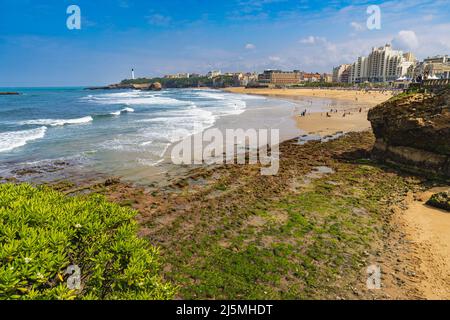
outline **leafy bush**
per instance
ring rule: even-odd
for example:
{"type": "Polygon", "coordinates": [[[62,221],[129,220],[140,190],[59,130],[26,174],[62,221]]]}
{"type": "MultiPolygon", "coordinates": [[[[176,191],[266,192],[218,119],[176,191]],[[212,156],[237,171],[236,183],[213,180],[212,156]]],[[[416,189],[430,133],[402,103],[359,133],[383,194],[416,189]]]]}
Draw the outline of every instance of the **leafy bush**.
{"type": "Polygon", "coordinates": [[[442,192],[434,194],[432,196],[427,202],[426,204],[432,206],[436,208],[442,209],[450,212],[450,190],[448,191],[442,192]]]}
{"type": "Polygon", "coordinates": [[[171,299],[175,293],[172,284],[164,283],[158,273],[160,266],[158,249],[136,236],[137,224],[133,221],[136,211],[107,202],[103,196],[96,195],[87,197],[69,197],[48,188],[35,188],[29,185],[0,184],[0,299],[171,299]],[[66,272],[71,265],[77,265],[81,271],[81,287],[77,290],[67,284],[73,274],[66,272]]]}

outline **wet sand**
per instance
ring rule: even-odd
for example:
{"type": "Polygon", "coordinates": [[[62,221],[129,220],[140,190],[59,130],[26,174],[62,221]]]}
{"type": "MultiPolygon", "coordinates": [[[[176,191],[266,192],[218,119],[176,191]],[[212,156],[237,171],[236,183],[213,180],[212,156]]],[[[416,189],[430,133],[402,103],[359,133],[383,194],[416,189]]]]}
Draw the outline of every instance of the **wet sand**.
{"type": "Polygon", "coordinates": [[[387,100],[392,96],[392,92],[388,91],[384,92],[374,91],[367,92],[363,91],[331,89],[257,89],[235,88],[230,88],[225,91],[237,93],[243,93],[283,98],[297,102],[303,101],[303,105],[298,107],[294,116],[298,128],[310,134],[317,134],[323,136],[330,135],[340,132],[357,132],[367,130],[371,127],[370,123],[367,119],[367,114],[370,109],[378,104],[387,100]],[[320,110],[312,108],[318,100],[324,100],[331,102],[328,105],[324,106],[320,110]],[[306,110],[306,114],[302,117],[302,112],[306,110]]]}

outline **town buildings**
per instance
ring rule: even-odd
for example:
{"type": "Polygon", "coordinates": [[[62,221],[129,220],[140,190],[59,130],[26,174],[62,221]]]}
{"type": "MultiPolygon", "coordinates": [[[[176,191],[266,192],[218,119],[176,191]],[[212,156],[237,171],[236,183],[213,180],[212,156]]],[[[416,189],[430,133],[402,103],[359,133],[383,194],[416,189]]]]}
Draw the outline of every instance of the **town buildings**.
{"type": "Polygon", "coordinates": [[[219,70],[211,70],[213,71],[209,71],[207,75],[208,78],[214,78],[222,75],[222,72],[219,70]]]}
{"type": "Polygon", "coordinates": [[[334,68],[333,71],[332,81],[335,83],[348,83],[352,66],[348,64],[343,64],[339,66],[334,68]]]}
{"type": "Polygon", "coordinates": [[[447,55],[440,55],[436,56],[425,58],[421,63],[417,64],[412,72],[414,79],[421,75],[425,79],[450,79],[450,57],[447,55]]]}
{"type": "Polygon", "coordinates": [[[296,84],[300,83],[301,77],[302,75],[300,71],[296,70],[292,71],[270,70],[266,70],[261,74],[259,75],[258,79],[259,83],[265,84],[282,85],[289,85],[296,84]]]}
{"type": "Polygon", "coordinates": [[[244,86],[253,85],[257,83],[258,81],[258,75],[257,73],[253,73],[247,72],[249,73],[234,73],[233,75],[234,85],[239,86],[244,86]]]}
{"type": "Polygon", "coordinates": [[[324,73],[321,75],[320,82],[327,83],[332,83],[333,81],[333,74],[324,73]]]}
{"type": "Polygon", "coordinates": [[[164,78],[171,79],[179,79],[190,78],[191,75],[188,73],[176,73],[178,74],[166,75],[165,74],[164,78]]]}

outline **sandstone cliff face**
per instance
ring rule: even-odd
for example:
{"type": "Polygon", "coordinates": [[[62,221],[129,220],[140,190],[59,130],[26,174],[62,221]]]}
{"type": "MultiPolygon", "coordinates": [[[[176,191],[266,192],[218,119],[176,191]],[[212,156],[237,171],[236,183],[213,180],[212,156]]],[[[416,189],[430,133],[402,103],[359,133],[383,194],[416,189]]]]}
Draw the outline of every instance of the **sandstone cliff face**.
{"type": "Polygon", "coordinates": [[[370,110],[368,117],[377,140],[373,152],[373,156],[380,160],[400,165],[412,170],[450,178],[450,90],[448,89],[438,94],[433,95],[419,94],[412,94],[392,99],[370,110]]]}

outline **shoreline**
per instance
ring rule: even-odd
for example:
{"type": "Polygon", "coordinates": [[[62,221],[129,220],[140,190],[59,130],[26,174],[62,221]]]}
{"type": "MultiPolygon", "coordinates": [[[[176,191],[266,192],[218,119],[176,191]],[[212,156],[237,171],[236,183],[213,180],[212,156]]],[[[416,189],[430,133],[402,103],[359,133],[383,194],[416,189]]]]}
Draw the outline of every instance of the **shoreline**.
{"type": "MultiPolygon", "coordinates": [[[[142,166],[117,170],[112,170],[98,160],[84,159],[80,162],[65,157],[21,161],[19,162],[0,163],[0,176],[3,180],[15,179],[19,182],[51,183],[63,180],[88,181],[94,178],[113,176],[120,177],[122,180],[140,185],[153,185],[164,186],[170,180],[182,177],[191,166],[187,165],[179,166],[172,164],[170,157],[172,148],[179,142],[171,142],[167,147],[159,160],[153,165],[142,166]]],[[[280,142],[300,136],[300,132],[296,127],[292,117],[293,105],[291,101],[280,101],[282,99],[248,98],[244,95],[236,95],[236,99],[246,100],[246,107],[242,113],[219,116],[214,120],[216,122],[208,129],[219,128],[223,133],[225,129],[237,129],[242,128],[246,130],[250,128],[262,129],[269,128],[280,128],[280,142]]]]}
{"type": "MultiPolygon", "coordinates": [[[[328,98],[303,96],[263,94],[257,96],[264,96],[269,99],[256,102],[247,101],[247,108],[240,114],[218,118],[212,128],[226,129],[247,128],[280,128],[280,143],[303,136],[307,133],[311,135],[330,136],[343,133],[363,131],[370,128],[370,124],[367,120],[367,112],[369,107],[364,107],[362,113],[357,113],[359,104],[345,99],[328,98]],[[324,109],[330,107],[338,111],[327,118],[324,109]],[[298,115],[306,108],[308,112],[304,118],[298,115]],[[346,117],[342,117],[343,112],[347,112],[346,117]]],[[[145,168],[124,170],[121,174],[108,173],[104,168],[93,163],[87,168],[78,169],[87,177],[108,176],[115,175],[126,181],[146,185],[165,185],[167,181],[184,175],[190,166],[174,166],[170,161],[170,151],[176,143],[172,143],[167,149],[164,156],[156,166],[145,168]]],[[[58,165],[53,169],[51,164],[45,163],[44,168],[36,167],[23,167],[19,163],[16,170],[26,173],[18,180],[32,181],[36,179],[41,182],[48,182],[52,174],[57,178],[53,181],[69,178],[77,168],[69,165],[67,170],[58,165]],[[38,173],[35,177],[33,173],[38,173]]],[[[229,92],[238,95],[250,95],[247,93],[229,92]]],[[[7,174],[5,178],[11,178],[7,174]]]]}
{"type": "Polygon", "coordinates": [[[368,92],[359,90],[325,89],[263,89],[229,88],[223,91],[234,93],[265,96],[286,99],[293,102],[305,102],[307,106],[299,106],[294,117],[298,128],[310,134],[315,134],[323,137],[341,132],[345,133],[350,132],[358,132],[370,129],[371,125],[367,118],[368,111],[380,103],[384,102],[393,96],[391,92],[375,91],[368,92]],[[330,103],[327,109],[319,110],[309,110],[308,103],[312,104],[315,99],[329,99],[330,103]],[[301,113],[305,111],[304,117],[301,113]],[[340,103],[331,103],[337,101],[340,103]]]}
{"type": "MultiPolygon", "coordinates": [[[[195,299],[334,299],[448,299],[446,276],[448,272],[448,251],[442,246],[448,238],[440,224],[445,213],[427,207],[434,220],[423,218],[423,204],[434,187],[448,188],[448,185],[386,167],[369,158],[375,139],[373,133],[363,130],[369,105],[359,112],[360,106],[351,101],[317,97],[297,97],[292,99],[277,96],[274,104],[268,103],[270,112],[250,108],[236,117],[224,117],[220,124],[226,127],[232,124],[239,126],[244,119],[253,119],[249,126],[261,125],[259,116],[270,117],[271,114],[294,124],[295,117],[304,129],[322,135],[339,128],[349,133],[334,140],[316,141],[300,144],[298,139],[284,139],[280,144],[280,172],[274,176],[260,176],[260,165],[219,165],[177,166],[172,176],[163,174],[164,185],[152,184],[141,185],[107,175],[79,181],[69,178],[44,184],[69,196],[99,194],[106,196],[108,200],[121,206],[135,209],[140,237],[159,247],[164,258],[164,279],[181,287],[176,298],[195,299]],[[367,266],[375,264],[382,266],[383,274],[382,290],[367,290],[367,266]],[[321,108],[331,105],[337,111],[327,118],[324,112],[318,111],[312,100],[324,102],[321,108]],[[284,116],[280,117],[281,98],[300,103],[294,107],[285,103],[284,116]],[[305,105],[310,112],[304,117],[297,117],[305,105]],[[435,240],[436,230],[443,234],[442,239],[435,240]],[[273,278],[269,278],[259,270],[266,270],[273,278]],[[423,197],[419,202],[413,199],[423,197]],[[429,255],[431,248],[435,254],[429,255]]],[[[54,168],[50,168],[49,173],[40,172],[40,168],[28,168],[48,176],[54,168]]]]}

